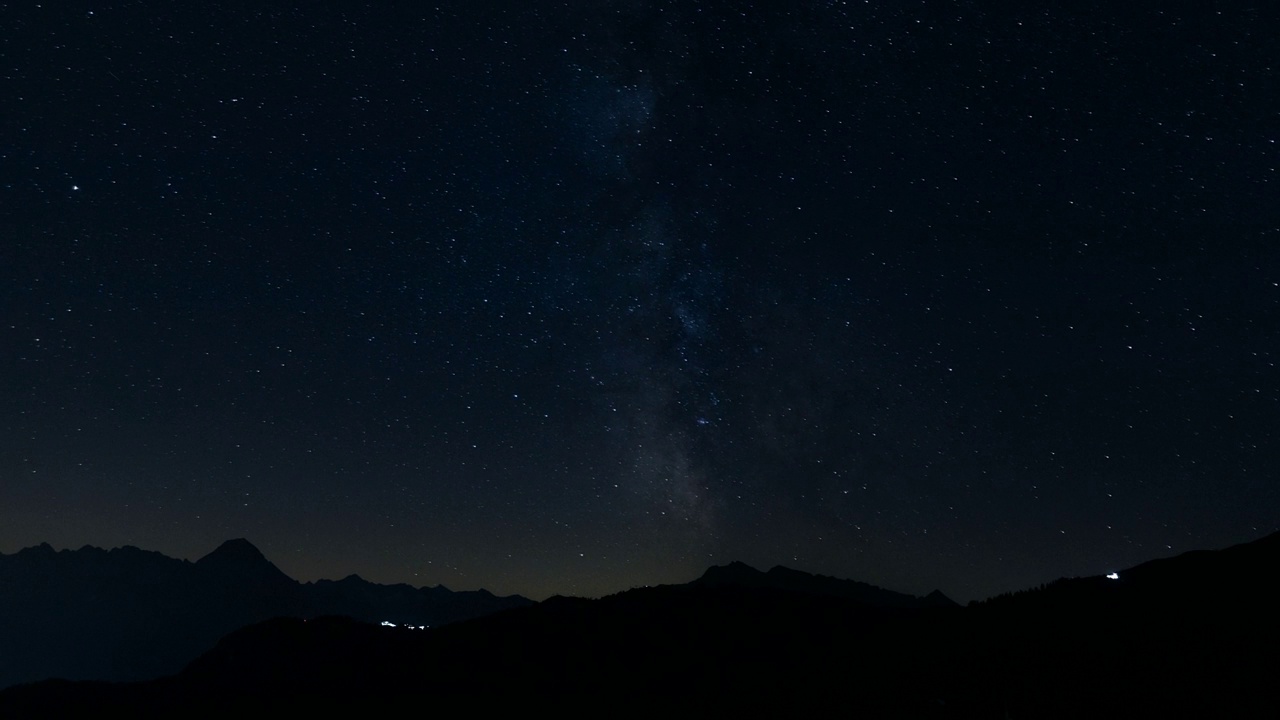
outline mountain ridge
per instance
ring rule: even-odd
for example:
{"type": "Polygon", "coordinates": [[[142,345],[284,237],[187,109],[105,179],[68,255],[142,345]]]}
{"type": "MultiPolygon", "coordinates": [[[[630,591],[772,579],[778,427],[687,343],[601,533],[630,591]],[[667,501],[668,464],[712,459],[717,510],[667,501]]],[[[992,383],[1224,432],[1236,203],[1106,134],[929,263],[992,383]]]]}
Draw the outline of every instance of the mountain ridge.
{"type": "Polygon", "coordinates": [[[867,605],[881,607],[960,607],[936,588],[927,596],[919,597],[886,589],[864,582],[805,572],[780,565],[773,566],[770,570],[763,572],[740,561],[734,561],[726,565],[710,567],[690,585],[710,587],[729,585],[799,592],[845,598],[867,605]]]}
{"type": "Polygon", "coordinates": [[[137,684],[42,683],[0,692],[0,714],[80,714],[109,706],[159,715],[243,711],[267,704],[330,711],[334,708],[397,710],[420,708],[422,702],[464,702],[483,710],[521,710],[538,705],[589,712],[606,703],[626,703],[630,708],[828,714],[832,706],[859,717],[1040,717],[1269,716],[1274,709],[1275,646],[1280,640],[1280,625],[1266,600],[1239,602],[1280,559],[1280,544],[1268,538],[1239,548],[1189,553],[1156,561],[1164,578],[1137,571],[1147,562],[1109,577],[1068,578],[994,602],[944,611],[919,607],[877,607],[835,595],[785,589],[760,581],[766,574],[739,563],[710,571],[712,579],[748,580],[639,588],[594,600],[556,596],[541,603],[424,631],[390,628],[339,618],[271,620],[236,630],[174,677],[137,684]],[[1206,575],[1226,579],[1206,595],[1182,593],[1206,575]]]}
{"type": "MultiPolygon", "coordinates": [[[[455,592],[441,586],[377,585],[352,574],[342,579],[300,583],[283,574],[249,540],[231,539],[195,562],[132,547],[55,550],[45,542],[0,558],[0,636],[17,639],[0,658],[0,687],[52,677],[107,680],[136,680],[173,674],[232,632],[277,617],[313,618],[342,615],[363,623],[437,627],[450,638],[479,622],[554,644],[554,628],[563,622],[583,633],[588,626],[644,644],[651,640],[639,627],[657,632],[670,623],[688,627],[682,633],[704,633],[688,617],[702,618],[709,631],[728,633],[763,612],[799,613],[798,618],[769,618],[762,627],[782,638],[820,617],[836,626],[874,634],[901,622],[939,625],[946,635],[961,627],[983,627],[1000,642],[1020,643],[1009,618],[1021,618],[1019,627],[1037,627],[1049,612],[1059,625],[1050,632],[1062,642],[1073,632],[1143,633],[1158,636],[1153,621],[1185,623],[1189,612],[1212,631],[1245,642],[1247,618],[1263,618],[1268,612],[1265,569],[1280,563],[1280,532],[1250,543],[1151,560],[1113,574],[1061,579],[1040,587],[998,596],[961,608],[938,590],[920,598],[862,583],[775,566],[765,573],[741,562],[711,567],[689,583],[628,590],[597,600],[555,596],[539,604],[517,596],[499,598],[484,590],[455,592]],[[630,618],[628,629],[613,628],[620,618],[630,618]],[[548,625],[534,632],[530,617],[548,625]]],[[[600,640],[591,640],[592,653],[604,651],[600,640]]]]}
{"type": "Polygon", "coordinates": [[[129,681],[173,674],[232,630],[275,617],[313,618],[328,615],[345,615],[368,623],[385,621],[416,626],[441,625],[533,603],[520,596],[500,597],[487,592],[454,592],[440,586],[433,588],[379,585],[352,575],[341,583],[317,582],[301,583],[286,575],[246,538],[230,539],[194,562],[131,546],[103,549],[87,545],[75,550],[55,550],[46,542],[0,557],[0,635],[7,643],[0,657],[0,687],[55,677],[82,680],[129,681]]]}

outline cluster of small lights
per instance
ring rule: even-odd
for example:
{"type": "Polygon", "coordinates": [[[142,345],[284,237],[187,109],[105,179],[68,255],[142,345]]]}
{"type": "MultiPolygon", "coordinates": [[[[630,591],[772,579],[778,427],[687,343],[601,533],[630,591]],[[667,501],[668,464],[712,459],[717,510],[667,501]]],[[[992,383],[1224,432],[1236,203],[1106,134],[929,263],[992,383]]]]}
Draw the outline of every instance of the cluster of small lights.
{"type": "Polygon", "coordinates": [[[414,625],[410,624],[398,625],[389,621],[383,621],[379,624],[384,627],[397,628],[396,627],[413,630],[425,630],[430,626],[422,625],[414,625]]]}

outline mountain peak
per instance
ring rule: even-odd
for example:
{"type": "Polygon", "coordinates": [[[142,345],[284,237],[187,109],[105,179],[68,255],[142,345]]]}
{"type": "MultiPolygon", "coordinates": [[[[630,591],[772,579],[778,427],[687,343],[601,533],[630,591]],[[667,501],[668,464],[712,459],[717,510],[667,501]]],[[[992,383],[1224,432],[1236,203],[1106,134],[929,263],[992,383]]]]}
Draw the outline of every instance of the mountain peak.
{"type": "Polygon", "coordinates": [[[921,599],[921,605],[929,607],[960,607],[960,605],[943,593],[940,589],[936,589],[921,599]]]}
{"type": "Polygon", "coordinates": [[[241,563],[255,563],[267,560],[258,548],[246,539],[239,538],[226,541],[213,551],[199,560],[198,564],[205,564],[212,561],[222,563],[230,562],[241,563]]]}
{"type": "Polygon", "coordinates": [[[196,562],[196,567],[228,582],[273,585],[278,590],[296,585],[296,581],[287,576],[246,539],[240,538],[226,541],[213,551],[196,562]]]}
{"type": "Polygon", "coordinates": [[[733,561],[727,565],[721,566],[712,566],[695,582],[706,585],[745,585],[754,586],[763,583],[764,573],[740,561],[733,561]]]}
{"type": "Polygon", "coordinates": [[[36,546],[32,546],[19,550],[17,554],[24,554],[33,556],[38,555],[42,556],[51,555],[56,552],[52,546],[48,542],[43,542],[36,546]]]}

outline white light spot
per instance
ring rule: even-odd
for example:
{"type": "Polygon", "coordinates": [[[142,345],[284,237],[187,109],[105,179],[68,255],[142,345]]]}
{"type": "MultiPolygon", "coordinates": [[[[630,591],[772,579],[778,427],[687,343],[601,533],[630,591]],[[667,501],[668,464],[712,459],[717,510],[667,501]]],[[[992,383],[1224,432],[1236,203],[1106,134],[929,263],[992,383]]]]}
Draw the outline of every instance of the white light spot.
{"type": "Polygon", "coordinates": [[[1113,580],[1118,580],[1119,578],[1119,574],[1115,572],[1113,572],[1106,575],[1107,578],[1113,580]]]}

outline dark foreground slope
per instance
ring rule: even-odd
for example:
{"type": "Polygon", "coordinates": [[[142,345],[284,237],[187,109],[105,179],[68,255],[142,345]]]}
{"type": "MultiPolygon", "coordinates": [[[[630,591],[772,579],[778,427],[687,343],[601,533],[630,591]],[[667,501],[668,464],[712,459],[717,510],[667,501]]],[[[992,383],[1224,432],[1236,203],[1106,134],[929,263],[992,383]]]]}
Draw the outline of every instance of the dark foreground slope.
{"type": "Polygon", "coordinates": [[[246,540],[231,540],[194,563],[131,547],[108,550],[88,547],[75,551],[55,551],[47,544],[0,557],[0,687],[50,678],[110,680],[148,679],[176,673],[226,634],[243,626],[280,616],[306,618],[338,614],[370,622],[386,621],[438,626],[532,603],[521,597],[500,598],[483,591],[454,593],[444,588],[376,585],[352,576],[344,580],[301,584],[285,575],[246,540]]]}
{"type": "Polygon", "coordinates": [[[238,630],[175,678],[132,685],[40,684],[0,692],[0,714],[87,712],[108,705],[147,715],[222,713],[253,708],[384,710],[465,707],[482,711],[546,708],[565,713],[658,711],[681,714],[772,710],[872,717],[1269,717],[1277,710],[1277,622],[1263,589],[1266,575],[1277,566],[1279,540],[1274,536],[1249,545],[1150,563],[1120,573],[1120,580],[1078,579],[968,608],[875,606],[834,595],[721,582],[643,589],[593,601],[562,598],[464,623],[423,631],[373,626],[343,619],[277,620],[238,630]]]}

